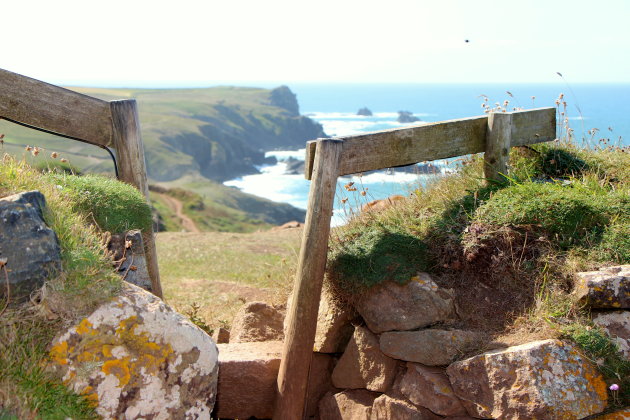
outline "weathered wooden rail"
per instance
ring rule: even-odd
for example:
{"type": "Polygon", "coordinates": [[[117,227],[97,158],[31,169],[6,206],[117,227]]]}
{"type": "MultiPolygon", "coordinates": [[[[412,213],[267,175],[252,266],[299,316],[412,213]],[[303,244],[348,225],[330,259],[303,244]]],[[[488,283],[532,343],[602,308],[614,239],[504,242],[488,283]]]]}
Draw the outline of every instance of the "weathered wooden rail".
{"type": "Polygon", "coordinates": [[[305,175],[311,182],[306,220],[288,320],[281,365],[278,377],[278,392],[273,420],[286,420],[299,419],[303,417],[309,372],[313,350],[320,296],[325,271],[331,220],[337,180],[338,176],[484,152],[485,176],[488,180],[500,180],[502,176],[508,173],[508,160],[510,147],[550,141],[556,139],[556,112],[553,107],[523,111],[492,113],[486,116],[461,119],[359,135],[317,140],[307,143],[305,175]]]}
{"type": "MultiPolygon", "coordinates": [[[[1,69],[0,70],[0,118],[38,130],[105,148],[112,148],[116,150],[119,179],[136,187],[148,198],[148,186],[143,144],[141,137],[136,100],[105,101],[1,69]]],[[[148,270],[152,283],[152,292],[162,298],[162,292],[159,274],[153,228],[142,231],[148,270]]]]}

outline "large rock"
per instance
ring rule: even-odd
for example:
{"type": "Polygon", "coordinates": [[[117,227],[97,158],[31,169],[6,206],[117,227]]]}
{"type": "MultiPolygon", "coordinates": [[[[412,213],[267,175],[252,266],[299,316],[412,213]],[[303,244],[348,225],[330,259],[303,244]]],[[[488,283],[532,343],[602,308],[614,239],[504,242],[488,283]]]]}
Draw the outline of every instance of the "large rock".
{"type": "Polygon", "coordinates": [[[284,314],[279,311],[274,307],[263,302],[251,302],[244,305],[237,313],[232,323],[232,327],[230,331],[230,343],[236,343],[249,342],[276,341],[283,340],[284,336],[283,329],[284,314]]]}
{"type": "Polygon", "coordinates": [[[108,244],[108,249],[113,256],[115,267],[124,280],[151,292],[152,290],[152,283],[148,272],[141,231],[137,230],[132,230],[125,233],[112,235],[108,244]]]}
{"type": "Polygon", "coordinates": [[[617,345],[626,359],[630,360],[630,311],[614,311],[612,312],[593,314],[593,322],[597,325],[603,328],[617,345]]]}
{"type": "Polygon", "coordinates": [[[450,365],[447,370],[453,388],[470,415],[481,418],[540,419],[578,419],[601,412],[606,407],[607,399],[606,385],[601,375],[573,346],[557,340],[543,340],[505,349],[488,352],[450,365]]]}
{"type": "Polygon", "coordinates": [[[0,299],[6,299],[8,291],[12,303],[18,303],[28,299],[32,292],[43,285],[44,281],[61,268],[60,248],[56,234],[48,227],[43,219],[46,204],[44,196],[37,190],[0,198],[0,262],[6,263],[7,277],[0,268],[0,299]],[[9,284],[7,289],[6,278],[9,284]]]}
{"type": "Polygon", "coordinates": [[[436,415],[430,411],[424,408],[418,408],[406,401],[394,398],[388,395],[384,394],[375,399],[372,408],[370,420],[435,420],[442,419],[442,417],[436,415]]]}
{"type": "Polygon", "coordinates": [[[455,318],[455,312],[454,299],[451,292],[440,288],[436,285],[428,274],[422,273],[403,286],[393,282],[387,282],[370,290],[362,300],[357,304],[356,308],[371,330],[376,333],[395,330],[403,331],[416,329],[440,322],[448,321],[455,318]]]}
{"type": "Polygon", "coordinates": [[[372,405],[379,394],[365,390],[348,390],[335,394],[329,393],[320,400],[319,407],[320,419],[325,420],[369,420],[372,412],[372,405]]]}
{"type": "Polygon", "coordinates": [[[330,292],[325,289],[322,294],[319,307],[316,333],[314,345],[314,351],[325,353],[338,353],[343,352],[354,330],[351,322],[356,315],[353,309],[334,298],[330,292]]]}
{"type": "Polygon", "coordinates": [[[605,268],[598,271],[586,272],[578,273],[575,292],[578,298],[593,308],[613,309],[626,308],[630,308],[630,265],[617,266],[605,268]]]}
{"type": "Polygon", "coordinates": [[[259,418],[271,418],[273,413],[273,407],[277,391],[277,379],[282,353],[283,343],[279,341],[270,341],[266,342],[258,342],[219,344],[219,378],[216,415],[220,418],[231,418],[246,419],[253,416],[259,418]]]}
{"type": "Polygon", "coordinates": [[[481,339],[480,334],[468,331],[454,330],[427,329],[418,331],[386,332],[380,336],[380,349],[387,355],[393,358],[407,361],[420,363],[424,365],[433,366],[447,365],[457,358],[477,347],[481,339]]]}
{"type": "Polygon", "coordinates": [[[400,383],[400,391],[409,401],[418,406],[426,408],[437,414],[444,416],[464,416],[468,413],[456,395],[455,395],[448,378],[444,370],[439,368],[429,367],[414,363],[407,363],[407,369],[400,383]]]}
{"type": "Polygon", "coordinates": [[[379,347],[378,338],[365,327],[357,327],[344,353],[333,371],[332,380],[335,387],[340,388],[364,388],[373,391],[386,392],[396,377],[397,361],[383,354],[379,347]]]}
{"type": "Polygon", "coordinates": [[[175,312],[157,297],[131,284],[126,284],[120,296],[101,306],[89,316],[54,340],[50,353],[52,368],[63,374],[63,380],[78,393],[86,394],[88,398],[97,403],[97,413],[105,419],[140,418],[167,419],[171,418],[192,419],[209,419],[215,402],[218,370],[217,349],[211,338],[182,315],[175,312]]]}

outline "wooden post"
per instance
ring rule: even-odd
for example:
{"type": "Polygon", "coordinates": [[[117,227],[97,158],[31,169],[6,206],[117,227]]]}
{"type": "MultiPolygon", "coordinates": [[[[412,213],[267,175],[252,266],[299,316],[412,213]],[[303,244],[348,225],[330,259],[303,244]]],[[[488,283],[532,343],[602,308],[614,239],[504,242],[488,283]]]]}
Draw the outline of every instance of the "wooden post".
{"type": "Polygon", "coordinates": [[[486,138],[486,143],[484,157],[485,164],[484,171],[487,182],[500,181],[504,180],[504,175],[507,175],[509,155],[511,145],[512,117],[512,113],[490,113],[488,117],[488,124],[486,138]]]}
{"type": "Polygon", "coordinates": [[[288,327],[286,332],[282,357],[278,378],[278,392],[273,420],[297,420],[303,418],[309,372],[313,350],[319,304],[326,263],[331,220],[340,158],[343,145],[342,141],[325,139],[317,142],[312,180],[309,195],[308,208],[290,310],[288,314],[288,327]]]}
{"type": "MultiPolygon", "coordinates": [[[[119,100],[110,102],[113,132],[113,142],[116,152],[120,180],[128,183],[139,189],[149,201],[149,195],[144,152],[140,129],[136,100],[119,100]]],[[[156,296],[163,298],[157,261],[157,256],[153,228],[152,227],[142,232],[148,271],[152,284],[152,291],[156,296]]]]}

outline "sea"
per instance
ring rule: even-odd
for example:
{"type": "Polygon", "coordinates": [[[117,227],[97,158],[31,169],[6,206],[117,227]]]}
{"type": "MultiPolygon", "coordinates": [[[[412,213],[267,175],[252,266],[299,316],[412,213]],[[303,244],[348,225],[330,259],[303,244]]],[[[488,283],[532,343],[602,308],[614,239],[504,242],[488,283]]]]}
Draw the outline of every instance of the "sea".
{"type": "MultiPolygon", "coordinates": [[[[560,95],[566,101],[568,124],[574,130],[576,142],[586,147],[601,145],[600,138],[612,146],[630,146],[630,84],[557,84],[288,84],[297,97],[301,113],[322,124],[325,132],[331,136],[351,135],[407,126],[409,124],[397,122],[398,111],[409,111],[423,122],[434,122],[483,115],[482,103],[503,105],[508,100],[507,109],[553,107],[560,95]],[[365,106],[374,114],[370,117],[357,115],[357,111],[365,106]]],[[[411,173],[399,170],[388,170],[361,176],[339,178],[332,225],[343,224],[367,202],[395,195],[407,195],[435,179],[456,169],[458,159],[435,162],[436,168],[429,174],[411,173]]],[[[266,155],[276,157],[278,164],[259,167],[260,173],[226,181],[225,185],[235,187],[243,191],[275,201],[287,203],[306,210],[310,183],[303,176],[286,174],[287,161],[291,159],[304,159],[305,150],[270,150],[266,155]]]]}

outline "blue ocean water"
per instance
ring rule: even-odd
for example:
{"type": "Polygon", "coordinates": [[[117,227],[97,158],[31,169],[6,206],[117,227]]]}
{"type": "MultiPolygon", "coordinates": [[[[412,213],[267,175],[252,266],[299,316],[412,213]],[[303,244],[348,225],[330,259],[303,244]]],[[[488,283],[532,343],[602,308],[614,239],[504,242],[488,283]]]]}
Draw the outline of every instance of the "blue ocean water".
{"type": "MultiPolygon", "coordinates": [[[[594,139],[608,138],[613,145],[630,145],[630,84],[621,85],[605,84],[591,85],[541,84],[495,85],[347,85],[294,84],[289,86],[297,96],[301,113],[319,121],[328,135],[342,136],[405,126],[397,121],[397,111],[404,110],[411,112],[425,122],[431,122],[482,115],[483,95],[487,96],[491,105],[509,100],[508,108],[533,108],[555,106],[555,101],[562,92],[567,103],[567,115],[570,127],[574,129],[576,140],[591,139],[590,129],[597,128],[594,139]],[[357,109],[367,106],[374,114],[370,117],[356,116],[357,109]]],[[[333,225],[343,224],[363,203],[397,194],[406,195],[436,176],[411,174],[398,171],[389,171],[362,176],[341,178],[338,184],[333,225]],[[347,191],[343,186],[353,181],[358,191],[347,191]]],[[[304,150],[294,151],[276,151],[267,153],[278,158],[279,164],[260,168],[261,174],[242,177],[225,183],[247,192],[276,201],[288,203],[300,208],[306,208],[310,183],[301,175],[285,175],[286,161],[289,157],[304,159],[304,150]]],[[[441,163],[439,173],[447,172],[447,168],[441,163]]]]}

